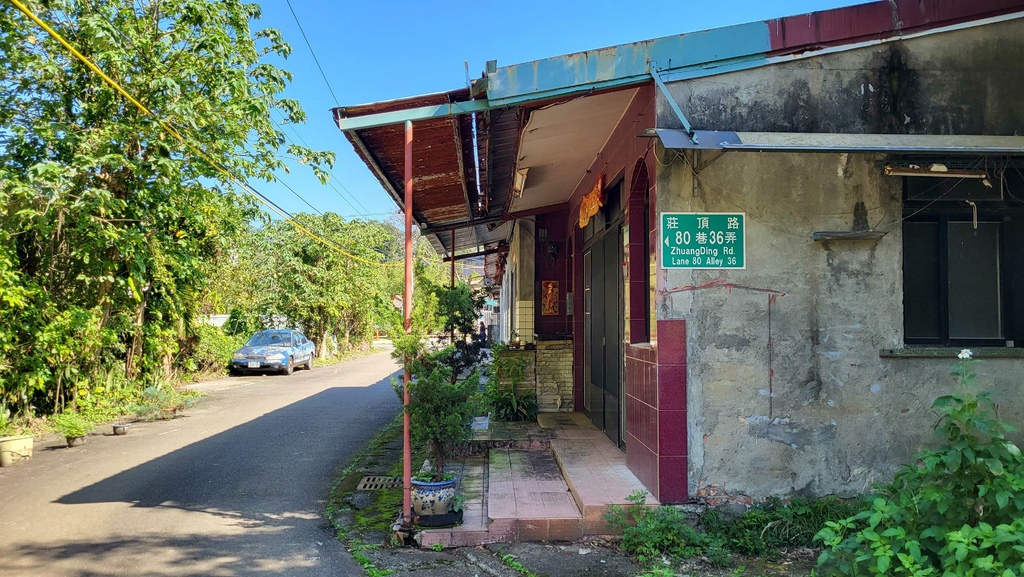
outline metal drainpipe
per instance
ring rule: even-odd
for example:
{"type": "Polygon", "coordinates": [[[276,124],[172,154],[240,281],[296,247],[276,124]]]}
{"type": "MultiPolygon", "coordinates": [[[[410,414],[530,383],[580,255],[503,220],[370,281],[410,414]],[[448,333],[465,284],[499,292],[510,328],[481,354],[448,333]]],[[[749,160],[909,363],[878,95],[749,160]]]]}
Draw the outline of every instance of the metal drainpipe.
{"type": "MultiPolygon", "coordinates": [[[[405,156],[404,173],[405,181],[404,200],[405,222],[405,271],[403,301],[404,329],[407,335],[411,333],[411,322],[413,287],[412,199],[413,186],[412,175],[412,156],[413,126],[411,121],[405,121],[405,156]]],[[[409,389],[410,379],[409,366],[410,360],[407,356],[404,360],[403,381],[403,402],[404,406],[403,425],[403,520],[406,528],[411,528],[411,451],[410,428],[411,421],[408,409],[410,402],[410,393],[409,389]]]]}

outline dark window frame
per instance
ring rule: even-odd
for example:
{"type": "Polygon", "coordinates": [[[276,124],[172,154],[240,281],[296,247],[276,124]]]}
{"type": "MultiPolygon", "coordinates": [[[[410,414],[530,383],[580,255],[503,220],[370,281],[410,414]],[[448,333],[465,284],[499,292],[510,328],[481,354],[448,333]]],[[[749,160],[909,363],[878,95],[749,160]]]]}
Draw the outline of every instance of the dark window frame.
{"type": "Polygon", "coordinates": [[[908,346],[955,347],[1006,347],[1008,341],[1013,341],[1014,348],[1024,348],[1024,324],[1021,313],[1024,308],[1024,287],[1020,286],[1020,274],[1014,270],[1019,266],[1020,257],[1016,254],[1024,250],[1024,203],[1017,201],[1021,194],[1004,194],[1002,200],[979,200],[975,202],[977,214],[969,203],[963,200],[910,200],[907,193],[909,179],[923,177],[903,177],[903,223],[936,223],[937,242],[934,248],[937,261],[937,300],[935,314],[939,325],[936,337],[908,336],[908,299],[913,298],[908,279],[907,251],[912,249],[908,244],[908,234],[904,226],[903,256],[904,344],[908,346]],[[950,297],[948,293],[949,275],[949,260],[948,223],[953,222],[972,222],[976,216],[978,222],[999,223],[998,256],[998,268],[1000,296],[999,306],[1002,334],[1000,338],[954,338],[950,336],[949,323],[950,297]],[[1016,294],[1014,290],[1014,278],[1018,281],[1016,294]]]}

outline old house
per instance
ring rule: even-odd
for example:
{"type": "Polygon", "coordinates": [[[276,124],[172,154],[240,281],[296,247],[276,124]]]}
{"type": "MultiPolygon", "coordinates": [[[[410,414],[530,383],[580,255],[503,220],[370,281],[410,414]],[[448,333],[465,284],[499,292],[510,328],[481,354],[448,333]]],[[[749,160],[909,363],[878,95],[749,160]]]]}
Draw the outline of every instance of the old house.
{"type": "Polygon", "coordinates": [[[483,255],[500,303],[502,340],[513,334],[532,345],[543,410],[584,412],[625,453],[630,468],[660,502],[747,500],[772,496],[861,492],[888,476],[931,436],[933,399],[951,389],[949,367],[963,347],[980,359],[979,379],[994,391],[1004,419],[1024,424],[1024,195],[1024,45],[1024,3],[1020,0],[892,0],[628,44],[508,66],[492,63],[471,89],[336,109],[335,120],[381,183],[402,206],[404,138],[412,127],[413,218],[437,249],[456,258],[483,255]]]}

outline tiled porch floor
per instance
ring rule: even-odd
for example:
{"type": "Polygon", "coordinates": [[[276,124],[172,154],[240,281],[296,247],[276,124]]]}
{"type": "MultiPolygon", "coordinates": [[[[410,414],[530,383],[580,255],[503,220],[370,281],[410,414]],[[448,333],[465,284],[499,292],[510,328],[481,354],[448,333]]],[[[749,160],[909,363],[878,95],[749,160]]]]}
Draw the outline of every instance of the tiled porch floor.
{"type": "MultiPolygon", "coordinates": [[[[421,545],[427,547],[440,543],[446,546],[467,546],[487,543],[548,540],[569,541],[588,535],[609,533],[602,517],[609,504],[627,505],[626,497],[634,490],[643,490],[643,486],[627,468],[624,454],[581,413],[542,413],[536,423],[491,423],[489,429],[474,431],[474,440],[479,442],[512,441],[508,446],[491,446],[487,458],[470,458],[465,460],[460,478],[462,492],[467,498],[462,526],[446,529],[423,530],[421,545]]],[[[657,505],[650,496],[647,503],[657,505]]]]}

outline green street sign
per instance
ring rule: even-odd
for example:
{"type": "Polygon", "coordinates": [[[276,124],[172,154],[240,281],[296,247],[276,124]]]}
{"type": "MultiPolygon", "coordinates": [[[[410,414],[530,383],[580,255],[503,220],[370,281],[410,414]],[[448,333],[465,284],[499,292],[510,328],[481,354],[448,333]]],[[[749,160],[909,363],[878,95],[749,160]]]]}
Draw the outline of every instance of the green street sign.
{"type": "Polygon", "coordinates": [[[661,214],[662,260],[662,269],[745,269],[745,213],[707,213],[665,212],[661,214]]]}

